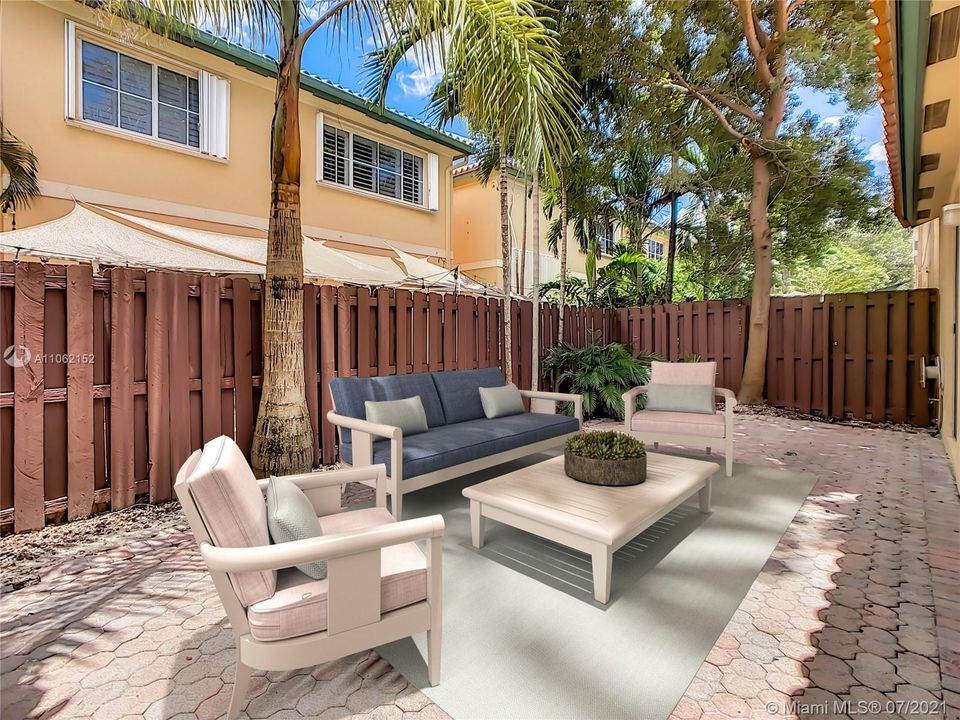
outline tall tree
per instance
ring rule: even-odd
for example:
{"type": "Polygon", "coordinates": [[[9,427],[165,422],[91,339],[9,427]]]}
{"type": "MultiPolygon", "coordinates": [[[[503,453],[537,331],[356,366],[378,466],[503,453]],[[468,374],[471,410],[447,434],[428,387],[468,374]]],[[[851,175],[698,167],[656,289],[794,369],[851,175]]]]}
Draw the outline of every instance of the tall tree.
{"type": "Polygon", "coordinates": [[[723,3],[712,0],[651,0],[645,5],[646,27],[638,45],[640,60],[647,69],[632,79],[643,88],[684,93],[712,115],[726,133],[739,143],[751,167],[752,181],[749,215],[754,264],[748,349],[740,392],[741,403],[761,403],[765,376],[774,233],[770,223],[769,208],[774,177],[785,165],[780,133],[788,112],[791,91],[795,83],[844,95],[850,109],[862,109],[872,102],[873,75],[872,36],[867,0],[737,0],[723,3]]]}
{"type": "MultiPolygon", "coordinates": [[[[296,0],[105,0],[100,6],[118,16],[133,19],[160,33],[188,36],[202,23],[232,37],[243,29],[277,41],[276,93],[271,124],[270,161],[271,185],[264,302],[264,364],[261,402],[255,428],[252,461],[257,472],[279,474],[309,470],[313,463],[312,432],[305,400],[302,345],[303,333],[303,271],[300,184],[301,176],[301,147],[299,108],[302,51],[316,30],[327,25],[340,28],[352,25],[363,28],[383,47],[394,47],[398,38],[406,38],[443,64],[446,75],[445,92],[456,97],[460,112],[483,128],[508,127],[531,148],[546,140],[561,148],[569,131],[564,97],[566,77],[555,34],[532,4],[494,0],[336,0],[310,3],[296,0]],[[498,108],[498,124],[492,121],[493,108],[498,108]]],[[[378,86],[384,93],[395,64],[383,63],[378,86]]],[[[553,157],[547,161],[553,171],[553,157]]]]}

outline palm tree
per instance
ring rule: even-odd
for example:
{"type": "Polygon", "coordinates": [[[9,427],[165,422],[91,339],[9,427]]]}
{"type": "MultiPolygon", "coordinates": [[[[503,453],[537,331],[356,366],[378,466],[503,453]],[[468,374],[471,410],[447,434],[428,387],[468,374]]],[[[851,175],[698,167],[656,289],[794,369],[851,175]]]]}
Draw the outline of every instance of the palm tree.
{"type": "Polygon", "coordinates": [[[14,212],[14,230],[16,225],[15,214],[18,206],[29,205],[32,199],[40,195],[38,180],[38,164],[37,159],[31,148],[8,130],[0,120],[0,157],[8,182],[0,194],[0,216],[8,212],[14,212]]]}
{"type": "MultiPolygon", "coordinates": [[[[426,48],[424,55],[434,55],[445,65],[447,98],[456,97],[457,107],[480,130],[507,129],[525,151],[537,154],[545,143],[561,148],[570,143],[564,88],[566,79],[554,34],[532,4],[486,0],[337,0],[308,7],[299,0],[105,0],[99,6],[118,16],[134,20],[157,32],[187,36],[201,23],[233,37],[240,28],[276,40],[278,49],[275,104],[271,127],[271,187],[264,302],[264,360],[262,397],[254,435],[252,462],[257,472],[280,474],[307,471],[313,464],[312,433],[305,400],[302,346],[303,329],[302,300],[303,272],[300,187],[301,143],[299,121],[299,91],[303,48],[313,34],[323,26],[341,27],[353,23],[369,31],[381,47],[391,47],[400,38],[409,38],[408,45],[426,48]],[[319,11],[307,20],[307,9],[319,11]]],[[[384,91],[398,59],[384,64],[380,84],[384,91]]],[[[552,172],[556,157],[545,158],[552,172]]]]}

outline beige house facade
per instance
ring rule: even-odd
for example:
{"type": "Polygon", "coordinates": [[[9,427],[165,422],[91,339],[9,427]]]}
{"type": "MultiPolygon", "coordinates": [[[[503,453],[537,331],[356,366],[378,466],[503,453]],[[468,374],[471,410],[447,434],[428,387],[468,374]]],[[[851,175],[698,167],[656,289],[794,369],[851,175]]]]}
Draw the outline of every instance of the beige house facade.
{"type": "MultiPolygon", "coordinates": [[[[498,173],[494,172],[486,185],[481,181],[475,164],[462,164],[453,170],[453,263],[466,273],[490,285],[502,285],[502,262],[498,173]]],[[[513,266],[514,290],[521,290],[525,296],[533,292],[533,267],[537,258],[533,228],[534,202],[528,197],[529,183],[519,175],[510,174],[508,181],[509,225],[513,243],[513,266]],[[522,265],[522,286],[517,283],[522,265]]],[[[561,262],[548,249],[546,239],[551,219],[540,214],[540,281],[547,282],[559,278],[561,262]]],[[[567,262],[568,273],[586,278],[586,256],[577,245],[571,232],[568,243],[567,262]]],[[[601,240],[602,266],[614,244],[621,240],[621,229],[615,226],[610,228],[608,236],[601,240]]],[[[647,249],[648,254],[655,259],[663,259],[665,251],[664,239],[650,239],[647,249]]]]}
{"type": "MultiPolygon", "coordinates": [[[[204,229],[246,234],[264,230],[269,208],[269,144],[275,80],[272,60],[199,31],[189,38],[168,39],[95,11],[78,2],[3,2],[0,29],[0,75],[5,126],[33,148],[39,163],[41,197],[29,207],[3,217],[3,230],[26,227],[66,215],[76,200],[117,208],[143,216],[204,229]]],[[[391,246],[447,266],[452,256],[452,165],[472,150],[466,141],[436,130],[399,113],[380,109],[358,96],[310,75],[303,75],[300,107],[302,151],[302,215],[305,234],[354,251],[386,254],[391,246]]]]}
{"type": "Polygon", "coordinates": [[[960,132],[960,0],[931,0],[927,2],[895,2],[891,0],[873,0],[878,40],[876,46],[885,119],[886,143],[896,212],[903,225],[914,229],[916,286],[939,288],[937,330],[940,358],[927,360],[930,375],[939,375],[938,399],[941,436],[954,465],[955,476],[960,477],[960,340],[957,335],[960,316],[960,132]]]}

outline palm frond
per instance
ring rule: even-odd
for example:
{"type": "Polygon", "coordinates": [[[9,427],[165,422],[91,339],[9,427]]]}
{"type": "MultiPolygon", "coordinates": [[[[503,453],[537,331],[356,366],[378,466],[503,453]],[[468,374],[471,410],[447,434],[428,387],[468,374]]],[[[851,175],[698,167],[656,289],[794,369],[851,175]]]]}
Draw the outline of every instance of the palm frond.
{"type": "Polygon", "coordinates": [[[38,180],[38,160],[31,147],[10,132],[4,127],[0,126],[0,157],[9,182],[0,195],[0,208],[5,212],[9,210],[15,211],[19,206],[29,206],[33,198],[40,195],[38,180]]]}

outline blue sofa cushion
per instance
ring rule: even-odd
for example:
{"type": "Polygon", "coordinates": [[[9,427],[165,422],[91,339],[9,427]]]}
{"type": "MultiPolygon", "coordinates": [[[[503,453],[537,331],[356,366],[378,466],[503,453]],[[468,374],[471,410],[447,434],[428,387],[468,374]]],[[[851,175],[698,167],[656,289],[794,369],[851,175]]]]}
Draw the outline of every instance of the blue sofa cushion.
{"type": "MultiPolygon", "coordinates": [[[[579,424],[576,418],[560,415],[524,413],[501,418],[473,420],[435,428],[403,440],[403,472],[406,479],[559,436],[578,431],[579,424]]],[[[373,442],[373,463],[384,463],[391,474],[390,445],[388,439],[373,442]]],[[[341,445],[341,455],[346,462],[352,463],[352,445],[341,445]]]]}
{"type": "Polygon", "coordinates": [[[472,370],[440,372],[431,373],[442,405],[447,424],[460,423],[466,421],[485,418],[479,391],[479,387],[496,387],[505,385],[505,379],[499,367],[491,367],[472,370]]]}
{"type": "MultiPolygon", "coordinates": [[[[419,396],[423,405],[429,427],[441,426],[447,422],[436,388],[430,373],[418,373],[414,374],[361,378],[352,377],[344,378],[334,378],[330,383],[330,388],[337,414],[365,420],[365,401],[375,401],[398,400],[419,396]]],[[[341,438],[343,443],[350,443],[352,438],[349,430],[341,428],[341,438]]]]}

